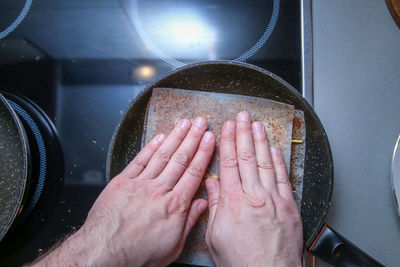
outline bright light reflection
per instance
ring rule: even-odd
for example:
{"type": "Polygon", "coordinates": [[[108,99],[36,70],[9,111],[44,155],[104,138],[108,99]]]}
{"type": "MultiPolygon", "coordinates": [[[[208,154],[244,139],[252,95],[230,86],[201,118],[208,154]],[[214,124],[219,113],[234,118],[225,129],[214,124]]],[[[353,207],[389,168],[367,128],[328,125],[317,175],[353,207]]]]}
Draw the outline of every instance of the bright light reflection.
{"type": "Polygon", "coordinates": [[[177,67],[181,67],[186,64],[176,59],[187,59],[191,61],[196,60],[207,59],[212,60],[217,58],[216,53],[217,37],[217,33],[215,28],[208,24],[206,19],[192,10],[185,8],[180,8],[168,9],[154,15],[154,12],[143,12],[139,15],[139,9],[137,6],[137,0],[133,0],[132,11],[132,17],[134,25],[147,50],[150,50],[163,60],[177,67]]]}
{"type": "Polygon", "coordinates": [[[215,33],[208,27],[199,20],[193,17],[187,18],[181,18],[178,20],[172,20],[167,26],[171,40],[172,41],[181,45],[189,44],[194,45],[201,45],[208,44],[215,41],[215,33]]]}
{"type": "Polygon", "coordinates": [[[155,75],[156,70],[155,69],[153,66],[145,65],[133,69],[133,75],[136,79],[144,81],[149,81],[153,79],[155,75]]]}

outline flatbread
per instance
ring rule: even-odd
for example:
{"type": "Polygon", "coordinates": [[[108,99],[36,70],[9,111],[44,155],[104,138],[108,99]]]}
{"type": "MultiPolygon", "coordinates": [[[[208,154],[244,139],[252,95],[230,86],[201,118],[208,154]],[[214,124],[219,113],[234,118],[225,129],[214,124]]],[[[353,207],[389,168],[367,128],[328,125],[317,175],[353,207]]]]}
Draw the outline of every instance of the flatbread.
{"type": "Polygon", "coordinates": [[[306,139],[306,128],[305,121],[304,112],[299,110],[295,110],[295,113],[293,123],[292,140],[301,140],[301,143],[292,143],[291,153],[290,174],[290,179],[292,187],[294,197],[298,206],[299,210],[301,210],[301,206],[303,186],[304,168],[305,161],[306,139]]]}
{"type": "MultiPolygon", "coordinates": [[[[290,165],[292,149],[292,128],[295,111],[293,106],[263,98],[259,98],[239,95],[214,93],[166,88],[154,88],[148,105],[143,134],[142,139],[142,146],[150,141],[156,134],[161,133],[168,134],[183,117],[192,120],[198,116],[204,116],[208,121],[210,130],[216,135],[217,141],[216,148],[210,165],[207,171],[207,175],[216,177],[219,176],[219,141],[221,128],[224,122],[230,119],[234,120],[237,113],[243,110],[250,112],[253,121],[261,121],[265,127],[270,145],[280,147],[289,173],[291,170],[290,165]]],[[[178,261],[182,263],[206,266],[215,266],[208,251],[205,241],[205,236],[207,225],[208,214],[204,214],[200,219],[189,235],[184,249],[178,261]]],[[[203,182],[194,198],[207,198],[205,187],[203,182]]]]}

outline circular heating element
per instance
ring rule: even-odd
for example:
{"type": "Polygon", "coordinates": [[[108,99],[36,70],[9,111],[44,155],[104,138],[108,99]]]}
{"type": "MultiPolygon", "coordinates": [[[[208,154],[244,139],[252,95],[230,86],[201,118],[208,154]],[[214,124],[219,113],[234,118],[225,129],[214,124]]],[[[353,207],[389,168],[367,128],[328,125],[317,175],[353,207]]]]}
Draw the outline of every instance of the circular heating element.
{"type": "Polygon", "coordinates": [[[31,162],[30,170],[28,173],[26,189],[28,193],[23,201],[18,214],[11,228],[5,237],[7,243],[22,244],[21,240],[26,237],[17,234],[25,228],[30,229],[43,226],[41,222],[52,212],[52,209],[58,198],[59,192],[63,181],[64,167],[63,156],[56,129],[51,121],[42,109],[29,99],[11,94],[7,93],[3,94],[20,119],[27,136],[29,146],[31,162]]]}
{"type": "Polygon", "coordinates": [[[26,205],[21,211],[31,211],[36,205],[42,193],[46,177],[47,167],[47,157],[46,146],[45,148],[43,137],[39,129],[38,125],[25,109],[15,102],[8,99],[9,103],[14,110],[19,116],[23,123],[27,125],[25,128],[30,134],[28,139],[30,144],[31,152],[33,152],[38,159],[39,163],[37,164],[32,164],[33,170],[33,176],[31,172],[30,181],[35,180],[33,193],[31,198],[26,205]],[[38,175],[35,174],[38,172],[38,175]],[[38,171],[35,170],[38,169],[38,171]]]}
{"type": "MultiPolygon", "coordinates": [[[[138,0],[131,0],[130,10],[132,23],[141,39],[147,48],[150,48],[159,58],[177,68],[184,67],[185,63],[170,56],[156,45],[146,33],[139,15],[138,0]]],[[[234,61],[245,62],[264,46],[274,30],[278,20],[280,7],[280,0],[273,0],[272,5],[272,14],[263,33],[255,43],[243,53],[235,58],[234,61]]],[[[186,41],[181,36],[190,35],[189,38],[194,42],[198,42],[201,38],[202,35],[208,35],[207,39],[213,39],[213,33],[206,34],[207,30],[202,30],[203,26],[190,21],[190,16],[187,20],[183,21],[173,29],[168,39],[177,41],[180,43],[186,41]]],[[[217,58],[209,58],[209,60],[214,60],[217,58]]],[[[156,27],[161,27],[158,24],[156,27]]]]}
{"type": "Polygon", "coordinates": [[[26,0],[23,8],[17,17],[7,28],[0,32],[0,39],[4,38],[9,34],[14,31],[25,18],[27,14],[28,13],[32,3],[32,0],[26,0]]]}

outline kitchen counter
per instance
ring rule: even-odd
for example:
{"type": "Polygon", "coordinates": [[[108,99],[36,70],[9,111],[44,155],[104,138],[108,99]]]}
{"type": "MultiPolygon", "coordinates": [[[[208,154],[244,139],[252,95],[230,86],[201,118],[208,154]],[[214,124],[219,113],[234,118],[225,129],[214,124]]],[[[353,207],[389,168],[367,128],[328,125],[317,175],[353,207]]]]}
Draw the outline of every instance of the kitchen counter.
{"type": "MultiPolygon", "coordinates": [[[[400,132],[400,31],[393,20],[384,1],[362,0],[349,1],[341,0],[337,1],[313,1],[314,84],[314,106],[328,134],[334,156],[335,177],[333,197],[327,223],[362,249],[387,266],[398,266],[400,261],[400,220],[395,209],[391,187],[391,161],[394,145],[400,132]]],[[[316,266],[328,266],[319,261],[316,266]]]]}

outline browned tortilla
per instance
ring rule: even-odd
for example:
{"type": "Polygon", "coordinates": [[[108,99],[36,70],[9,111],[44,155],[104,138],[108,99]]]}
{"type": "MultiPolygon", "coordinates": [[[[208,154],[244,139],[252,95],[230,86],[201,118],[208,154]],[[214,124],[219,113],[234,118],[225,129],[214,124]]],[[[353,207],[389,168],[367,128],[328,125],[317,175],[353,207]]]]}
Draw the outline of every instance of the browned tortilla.
{"type": "Polygon", "coordinates": [[[168,134],[182,118],[193,119],[198,116],[203,116],[208,120],[209,128],[217,137],[217,148],[214,154],[215,158],[210,165],[209,169],[209,173],[219,173],[218,156],[219,139],[221,128],[224,122],[230,119],[234,120],[237,113],[243,110],[250,112],[253,121],[260,121],[264,123],[270,144],[281,148],[284,159],[289,172],[291,148],[292,128],[294,113],[294,106],[266,99],[239,95],[213,93],[165,88],[154,88],[152,95],[148,106],[142,145],[148,142],[157,134],[162,133],[168,134]]]}
{"type": "MultiPolygon", "coordinates": [[[[280,146],[288,171],[290,171],[292,130],[292,126],[295,112],[293,106],[278,102],[262,98],[228,94],[223,94],[165,88],[154,88],[152,96],[148,105],[142,141],[142,146],[151,140],[156,134],[161,133],[168,134],[173,128],[183,117],[192,120],[198,116],[203,116],[208,120],[209,128],[217,137],[217,143],[213,158],[207,171],[208,175],[219,176],[219,140],[221,128],[224,122],[230,119],[234,120],[237,113],[243,110],[249,111],[253,121],[261,121],[265,126],[269,141],[271,146],[280,146]]],[[[208,214],[204,214],[191,232],[189,236],[182,254],[178,261],[183,263],[207,266],[214,266],[209,254],[204,240],[206,231],[208,214]]],[[[206,191],[203,182],[194,198],[203,198],[207,199],[206,191]]]]}
{"type": "Polygon", "coordinates": [[[305,160],[306,138],[306,128],[305,121],[304,112],[295,109],[295,113],[293,123],[292,140],[301,140],[301,143],[293,143],[292,148],[290,168],[290,179],[292,186],[293,194],[299,209],[301,208],[302,192],[303,187],[304,167],[305,160]]]}

